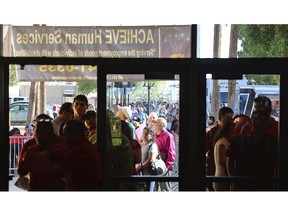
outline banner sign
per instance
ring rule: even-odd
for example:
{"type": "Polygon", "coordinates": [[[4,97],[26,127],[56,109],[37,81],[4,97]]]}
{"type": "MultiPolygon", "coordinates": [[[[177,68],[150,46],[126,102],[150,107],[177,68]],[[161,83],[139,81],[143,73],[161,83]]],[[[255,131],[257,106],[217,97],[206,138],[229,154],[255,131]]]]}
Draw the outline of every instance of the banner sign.
{"type": "MultiPolygon", "coordinates": [[[[25,26],[12,26],[13,36],[14,57],[59,57],[112,58],[191,58],[191,26],[160,26],[98,27],[67,27],[33,26],[29,27],[25,26]]],[[[97,67],[82,65],[41,65],[37,66],[25,66],[24,70],[17,70],[17,76],[19,81],[94,81],[97,79],[97,67]]]]}

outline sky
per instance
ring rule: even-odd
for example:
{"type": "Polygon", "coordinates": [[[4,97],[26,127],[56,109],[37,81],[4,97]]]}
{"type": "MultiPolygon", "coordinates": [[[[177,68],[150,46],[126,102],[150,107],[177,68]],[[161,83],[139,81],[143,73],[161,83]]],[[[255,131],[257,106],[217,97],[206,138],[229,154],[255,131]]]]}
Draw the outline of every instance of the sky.
{"type": "MultiPolygon", "coordinates": [[[[83,0],[79,1],[57,0],[41,1],[37,0],[8,0],[0,2],[0,24],[7,24],[29,26],[36,24],[45,24],[51,26],[114,26],[153,25],[184,25],[199,24],[205,26],[211,26],[201,32],[205,35],[211,35],[213,32],[213,24],[288,24],[287,8],[284,1],[278,0],[271,1],[263,0],[261,2],[249,0],[236,1],[226,0],[202,0],[198,2],[185,0],[147,0],[143,1],[127,0],[83,0]]],[[[56,207],[70,206],[69,209],[60,210],[61,213],[79,213],[79,215],[85,215],[94,212],[99,212],[99,206],[102,211],[113,213],[118,213],[122,209],[133,209],[130,213],[142,215],[143,211],[148,210],[147,205],[155,204],[160,201],[146,194],[129,194],[115,193],[109,194],[105,193],[101,194],[104,202],[109,203],[112,197],[116,197],[115,203],[110,208],[92,194],[87,195],[82,193],[65,195],[50,193],[29,194],[28,198],[22,194],[17,193],[17,199],[14,193],[5,194],[5,199],[1,199],[1,212],[6,206],[9,211],[15,207],[15,197],[18,201],[17,208],[12,211],[14,212],[22,208],[21,215],[29,214],[31,216],[31,209],[27,210],[27,205],[33,204],[33,209],[39,210],[44,215],[51,215],[54,208],[47,208],[44,212],[34,206],[39,205],[40,207],[42,202],[50,202],[53,200],[57,202],[56,207]],[[79,204],[80,200],[86,204],[86,208],[81,208],[79,204]],[[123,200],[128,200],[124,204],[123,200]],[[27,198],[28,202],[24,202],[27,198]]],[[[218,215],[215,209],[224,204],[225,208],[227,212],[233,212],[237,215],[242,215],[246,214],[247,208],[237,208],[237,213],[233,208],[233,198],[239,199],[240,194],[231,199],[231,192],[228,199],[221,194],[221,199],[219,195],[208,196],[203,193],[198,193],[176,193],[157,197],[169,204],[172,200],[185,211],[205,211],[205,214],[209,214],[218,215]],[[211,203],[210,208],[206,208],[207,203],[211,203]],[[222,199],[225,203],[219,203],[222,199]]],[[[273,212],[275,215],[277,209],[267,200],[262,200],[261,204],[253,201],[266,196],[254,196],[250,194],[240,201],[245,203],[247,205],[265,207],[265,213],[273,212]]],[[[211,47],[213,43],[212,38],[208,37],[207,40],[202,40],[201,47],[210,47],[209,51],[202,50],[201,56],[205,58],[212,55],[211,47]]],[[[163,213],[166,215],[176,215],[178,211],[179,207],[163,205],[166,210],[169,208],[169,212],[163,213]]],[[[153,213],[163,215],[162,207],[153,213]]],[[[273,200],[281,199],[278,196],[273,198],[273,194],[269,194],[273,200]]],[[[281,200],[278,200],[278,204],[281,204],[281,200]]],[[[246,206],[242,202],[240,206],[246,206]]]]}
{"type": "Polygon", "coordinates": [[[198,2],[185,0],[168,0],[164,1],[150,0],[141,1],[129,0],[117,0],[97,1],[85,0],[77,1],[51,0],[47,1],[25,0],[11,0],[1,3],[0,8],[0,24],[8,24],[26,26],[30,26],[34,24],[45,24],[49,26],[122,26],[145,25],[183,25],[200,24],[201,28],[200,52],[199,55],[202,58],[212,58],[213,54],[212,50],[213,44],[213,24],[227,24],[228,27],[223,29],[223,39],[222,58],[228,57],[229,35],[229,24],[273,24],[288,23],[288,17],[286,12],[286,8],[283,4],[284,1],[276,0],[272,2],[276,4],[271,5],[271,1],[262,0],[260,5],[258,1],[242,0],[241,3],[236,5],[227,0],[220,0],[216,1],[210,0],[202,0],[198,2]]]}
{"type": "Polygon", "coordinates": [[[287,23],[288,19],[285,5],[285,1],[277,0],[272,1],[262,0],[260,5],[259,1],[244,0],[240,1],[219,0],[215,1],[211,0],[192,1],[186,0],[168,0],[164,1],[150,0],[141,1],[129,0],[115,0],[99,1],[83,0],[79,1],[51,0],[47,1],[27,0],[9,0],[1,1],[0,24],[24,25],[43,24],[58,26],[77,25],[93,26],[146,25],[176,25],[199,24],[254,24],[252,23],[264,24],[287,23]]]}

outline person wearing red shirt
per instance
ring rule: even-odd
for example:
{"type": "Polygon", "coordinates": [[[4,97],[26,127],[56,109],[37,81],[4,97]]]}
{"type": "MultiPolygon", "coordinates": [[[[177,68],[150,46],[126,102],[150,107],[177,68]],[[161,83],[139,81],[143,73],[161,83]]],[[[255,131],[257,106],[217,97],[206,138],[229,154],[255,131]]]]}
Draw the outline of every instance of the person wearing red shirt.
{"type": "Polygon", "coordinates": [[[66,174],[67,154],[67,147],[61,143],[57,142],[57,139],[50,119],[39,119],[36,126],[35,135],[35,139],[37,144],[32,146],[28,148],[19,164],[18,173],[20,176],[24,176],[28,175],[28,191],[61,191],[65,190],[65,183],[64,179],[66,174]]]}
{"type": "Polygon", "coordinates": [[[70,120],[65,123],[63,129],[64,135],[68,149],[67,158],[68,156],[68,171],[66,177],[66,190],[71,191],[93,191],[98,190],[103,176],[103,164],[101,156],[98,151],[85,136],[85,126],[82,121],[74,120],[70,120]]]}
{"type": "Polygon", "coordinates": [[[258,97],[254,99],[254,111],[260,111],[268,116],[269,116],[269,120],[265,130],[266,135],[272,136],[273,137],[278,140],[278,127],[279,123],[271,116],[272,110],[272,103],[270,99],[268,97],[264,96],[258,96],[258,97]]]}
{"type": "MultiPolygon", "coordinates": [[[[33,136],[31,139],[24,143],[24,145],[22,147],[18,157],[18,162],[19,164],[21,160],[22,162],[23,156],[31,146],[33,146],[37,144],[35,138],[34,133],[33,136]]],[[[41,114],[37,116],[35,120],[35,127],[37,126],[37,122],[41,120],[43,121],[47,119],[48,120],[52,121],[52,118],[49,116],[45,114],[41,114]]]]}

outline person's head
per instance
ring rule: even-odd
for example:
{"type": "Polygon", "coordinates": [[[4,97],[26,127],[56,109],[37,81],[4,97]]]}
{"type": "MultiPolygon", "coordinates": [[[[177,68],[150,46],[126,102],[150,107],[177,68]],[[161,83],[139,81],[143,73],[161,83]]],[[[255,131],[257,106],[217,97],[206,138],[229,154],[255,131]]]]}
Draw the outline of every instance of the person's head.
{"type": "Polygon", "coordinates": [[[34,135],[36,140],[37,144],[41,146],[41,147],[48,148],[54,143],[55,139],[54,129],[52,123],[51,124],[52,119],[46,118],[39,118],[37,121],[37,122],[34,135]]]}
{"type": "Polygon", "coordinates": [[[272,103],[270,99],[268,97],[264,96],[258,96],[258,97],[254,99],[254,109],[255,111],[260,110],[262,110],[266,112],[270,115],[272,111],[272,103]]]}
{"type": "Polygon", "coordinates": [[[147,143],[151,142],[155,142],[155,133],[152,127],[145,127],[143,130],[141,138],[141,141],[147,143]]]}
{"type": "Polygon", "coordinates": [[[95,112],[95,108],[93,104],[88,104],[88,110],[94,110],[95,112]]]}
{"type": "Polygon", "coordinates": [[[215,121],[215,117],[213,116],[209,116],[207,121],[208,125],[209,126],[210,126],[214,125],[215,121]]]}
{"type": "MultiPolygon", "coordinates": [[[[51,120],[52,122],[52,119],[49,115],[45,114],[39,114],[38,116],[34,116],[32,121],[32,125],[31,125],[34,131],[36,127],[39,120],[43,120],[42,121],[45,119],[51,120]]],[[[35,134],[34,135],[35,137],[35,134]]]]}
{"type": "Polygon", "coordinates": [[[132,115],[132,111],[130,107],[126,106],[120,107],[122,106],[118,106],[118,110],[116,114],[116,116],[117,116],[122,120],[126,121],[130,119],[132,115]]]}
{"type": "Polygon", "coordinates": [[[251,116],[251,118],[253,122],[253,126],[254,130],[257,129],[255,130],[260,130],[260,129],[262,130],[266,127],[268,122],[269,122],[270,115],[265,111],[261,109],[257,109],[259,110],[254,110],[251,116]]]}
{"type": "Polygon", "coordinates": [[[88,100],[86,96],[84,95],[78,95],[74,98],[73,103],[73,108],[74,114],[74,118],[80,120],[81,118],[86,112],[88,108],[88,100]]]}
{"type": "Polygon", "coordinates": [[[224,123],[222,127],[220,127],[219,131],[218,129],[214,137],[213,138],[213,143],[215,144],[219,139],[224,137],[230,142],[233,135],[232,132],[232,127],[233,129],[232,124],[233,124],[232,120],[234,119],[227,119],[224,123]]]}
{"type": "Polygon", "coordinates": [[[249,135],[251,135],[251,132],[253,127],[253,123],[250,117],[250,116],[244,114],[240,114],[235,116],[234,116],[233,120],[232,129],[232,134],[235,136],[241,137],[249,135]]]}
{"type": "Polygon", "coordinates": [[[155,112],[151,112],[148,117],[148,118],[147,122],[148,126],[153,126],[158,117],[158,114],[155,112]]]}
{"type": "Polygon", "coordinates": [[[141,115],[144,111],[145,110],[141,107],[139,107],[138,110],[141,115]]]}
{"type": "Polygon", "coordinates": [[[140,124],[142,124],[142,120],[140,116],[138,115],[134,115],[136,116],[133,116],[132,120],[132,124],[136,127],[135,128],[139,127],[140,124]]]}
{"type": "Polygon", "coordinates": [[[164,114],[162,113],[158,115],[158,118],[160,118],[160,117],[165,119],[167,122],[167,116],[164,114]]]}
{"type": "Polygon", "coordinates": [[[234,111],[229,107],[221,107],[218,113],[218,118],[219,122],[223,125],[228,120],[232,120],[234,113],[234,111]]]}
{"type": "Polygon", "coordinates": [[[74,113],[73,110],[73,104],[70,102],[66,102],[62,104],[59,111],[59,115],[60,115],[62,119],[67,120],[71,119],[72,118],[74,113]]]}
{"type": "Polygon", "coordinates": [[[20,132],[19,128],[14,128],[10,130],[9,135],[10,136],[12,136],[16,134],[20,134],[20,132]]]}
{"type": "Polygon", "coordinates": [[[33,127],[30,125],[26,125],[25,128],[25,133],[29,134],[33,132],[33,127]]]}
{"type": "Polygon", "coordinates": [[[96,124],[97,116],[96,112],[92,110],[88,110],[82,117],[81,119],[84,123],[87,129],[90,130],[96,129],[96,124]]]}
{"type": "Polygon", "coordinates": [[[167,124],[167,123],[166,119],[165,119],[161,117],[159,117],[155,122],[153,127],[154,127],[156,134],[160,134],[163,130],[166,130],[167,124]]]}
{"type": "Polygon", "coordinates": [[[48,121],[46,122],[51,121],[53,120],[49,115],[45,114],[39,114],[34,121],[36,127],[38,123],[39,122],[44,121],[48,121]]]}
{"type": "Polygon", "coordinates": [[[63,133],[66,140],[67,145],[70,146],[77,144],[81,140],[86,136],[86,128],[83,121],[82,121],[71,119],[66,122],[63,128],[63,133]]]}

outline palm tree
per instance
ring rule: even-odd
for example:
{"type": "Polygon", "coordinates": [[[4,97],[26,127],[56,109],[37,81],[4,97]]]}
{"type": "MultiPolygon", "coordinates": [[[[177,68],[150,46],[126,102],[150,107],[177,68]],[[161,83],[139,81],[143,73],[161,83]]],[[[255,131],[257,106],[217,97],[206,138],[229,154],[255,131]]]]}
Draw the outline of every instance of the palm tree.
{"type": "MultiPolygon", "coordinates": [[[[238,26],[236,25],[231,25],[230,36],[229,54],[229,58],[237,58],[237,54],[238,36],[238,26]]],[[[228,107],[232,108],[234,111],[234,112],[238,110],[237,108],[236,97],[236,80],[228,80],[228,107]]]]}
{"type": "MultiPolygon", "coordinates": [[[[220,83],[218,79],[217,80],[213,80],[213,87],[211,101],[211,115],[215,116],[216,121],[219,118],[217,118],[220,105],[220,101],[219,103],[220,97],[220,83]]],[[[213,54],[213,58],[218,58],[220,57],[221,49],[222,31],[222,29],[221,25],[217,24],[215,24],[214,27],[214,35],[213,54]]]]}

